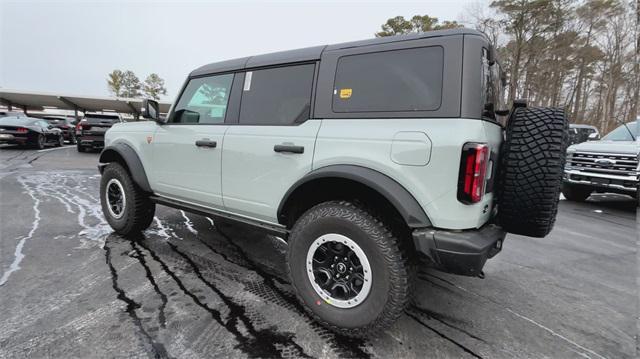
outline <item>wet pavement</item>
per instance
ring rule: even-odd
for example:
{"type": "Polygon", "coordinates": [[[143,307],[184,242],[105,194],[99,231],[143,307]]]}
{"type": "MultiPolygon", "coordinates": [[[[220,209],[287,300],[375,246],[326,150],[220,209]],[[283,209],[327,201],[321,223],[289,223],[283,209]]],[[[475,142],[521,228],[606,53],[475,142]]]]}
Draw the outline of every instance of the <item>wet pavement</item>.
{"type": "Polygon", "coordinates": [[[153,225],[134,242],[113,234],[102,216],[98,196],[97,153],[77,153],[73,145],[61,149],[27,150],[10,147],[0,149],[0,357],[170,357],[175,358],[236,357],[380,357],[384,358],[443,357],[508,358],[554,357],[625,358],[635,357],[636,312],[636,239],[637,235],[635,202],[623,196],[605,195],[592,196],[586,204],[561,201],[556,227],[548,238],[538,239],[508,235],[503,252],[486,264],[486,279],[459,277],[424,268],[418,275],[415,302],[393,327],[381,336],[365,340],[346,339],[329,332],[309,319],[295,299],[285,273],[284,255],[287,245],[277,238],[158,205],[153,225]]]}

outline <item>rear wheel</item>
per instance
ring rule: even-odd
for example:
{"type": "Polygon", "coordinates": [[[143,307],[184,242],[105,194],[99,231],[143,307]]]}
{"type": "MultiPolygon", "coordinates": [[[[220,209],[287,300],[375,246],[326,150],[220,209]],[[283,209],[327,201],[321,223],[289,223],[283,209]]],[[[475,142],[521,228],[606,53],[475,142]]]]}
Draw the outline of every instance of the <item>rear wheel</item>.
{"type": "Polygon", "coordinates": [[[391,325],[403,312],[410,299],[410,266],[400,247],[398,241],[389,228],[364,208],[345,201],[332,201],[320,204],[310,209],[297,220],[293,227],[289,241],[288,256],[289,273],[298,298],[305,308],[318,322],[332,330],[346,336],[361,337],[371,335],[391,325]]]}
{"type": "Polygon", "coordinates": [[[36,139],[35,146],[38,149],[44,149],[46,145],[46,139],[44,135],[39,133],[36,139]]]}
{"type": "Polygon", "coordinates": [[[86,150],[87,149],[78,142],[77,145],[77,151],[80,152],[85,152],[86,150]]]}
{"type": "Polygon", "coordinates": [[[592,189],[586,186],[569,184],[565,183],[562,186],[562,193],[567,200],[581,202],[585,201],[592,193],[592,189]]]}
{"type": "Polygon", "coordinates": [[[139,233],[149,227],[153,219],[155,211],[155,204],[149,199],[148,195],[133,182],[128,172],[123,166],[116,162],[112,162],[107,165],[102,175],[100,189],[100,194],[102,209],[105,217],[112,228],[119,234],[126,236],[134,235],[139,233]]]}
{"type": "Polygon", "coordinates": [[[56,144],[57,147],[61,147],[64,146],[64,137],[61,133],[58,138],[58,140],[56,144]]]}

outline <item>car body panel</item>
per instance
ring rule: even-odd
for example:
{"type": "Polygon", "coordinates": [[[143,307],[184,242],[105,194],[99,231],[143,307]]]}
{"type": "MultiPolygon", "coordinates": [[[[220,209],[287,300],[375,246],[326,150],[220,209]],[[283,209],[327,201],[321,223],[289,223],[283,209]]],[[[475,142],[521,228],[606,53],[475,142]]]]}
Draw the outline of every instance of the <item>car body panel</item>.
{"type": "Polygon", "coordinates": [[[458,229],[479,228],[488,220],[491,214],[493,195],[489,193],[485,195],[482,201],[471,205],[463,204],[457,200],[458,178],[462,146],[468,142],[489,143],[492,152],[497,153],[502,140],[502,131],[499,125],[474,119],[431,119],[338,119],[324,120],[317,139],[313,165],[314,169],[331,165],[342,164],[361,166],[376,170],[392,178],[409,191],[418,201],[435,227],[458,229]],[[428,164],[421,166],[405,165],[394,162],[391,156],[394,136],[399,132],[420,132],[425,134],[424,157],[429,156],[428,164]],[[432,146],[426,145],[429,138],[432,146]]]}
{"type": "Polygon", "coordinates": [[[151,169],[152,177],[151,186],[158,194],[218,209],[223,209],[221,178],[221,169],[223,138],[227,125],[209,125],[165,124],[156,128],[152,141],[154,165],[151,169]],[[216,141],[216,147],[200,147],[195,144],[198,140],[216,141]]]}
{"type": "Polygon", "coordinates": [[[318,120],[309,120],[297,126],[230,126],[224,138],[222,161],[222,186],[226,210],[263,220],[278,223],[277,216],[278,207],[285,194],[294,183],[311,171],[316,137],[322,121],[318,120]],[[275,152],[274,145],[292,145],[304,147],[304,153],[297,153],[275,152]]]}

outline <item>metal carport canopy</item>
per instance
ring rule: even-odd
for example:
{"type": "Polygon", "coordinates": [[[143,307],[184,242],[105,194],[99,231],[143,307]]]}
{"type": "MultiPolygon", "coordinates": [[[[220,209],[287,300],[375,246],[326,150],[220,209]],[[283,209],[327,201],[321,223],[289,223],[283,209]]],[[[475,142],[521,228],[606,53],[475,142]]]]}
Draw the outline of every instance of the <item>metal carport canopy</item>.
{"type": "MultiPolygon", "coordinates": [[[[139,98],[103,97],[95,97],[83,96],[27,91],[0,89],[0,103],[6,106],[12,106],[28,110],[58,109],[67,110],[76,110],[86,112],[112,111],[123,113],[139,114],[143,100],[139,98]]],[[[166,102],[160,102],[160,113],[168,113],[171,104],[166,102]]]]}

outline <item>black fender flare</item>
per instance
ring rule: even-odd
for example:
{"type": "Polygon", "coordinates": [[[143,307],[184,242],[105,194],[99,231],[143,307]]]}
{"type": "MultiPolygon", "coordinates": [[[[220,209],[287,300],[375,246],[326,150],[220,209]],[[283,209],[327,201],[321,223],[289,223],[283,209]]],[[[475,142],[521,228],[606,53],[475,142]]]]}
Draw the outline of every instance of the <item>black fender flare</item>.
{"type": "Polygon", "coordinates": [[[279,205],[277,214],[280,219],[282,211],[286,208],[289,198],[298,188],[307,183],[314,180],[324,178],[341,178],[351,180],[366,186],[376,191],[390,202],[396,209],[410,228],[419,228],[430,227],[431,223],[422,207],[409,191],[396,181],[390,177],[378,171],[369,168],[356,165],[331,165],[319,168],[310,172],[291,186],[284,196],[279,205]]]}
{"type": "Polygon", "coordinates": [[[144,191],[148,192],[152,192],[151,188],[149,184],[145,170],[141,161],[135,150],[129,145],[125,143],[116,143],[116,144],[105,147],[100,154],[98,167],[101,174],[103,171],[105,166],[110,162],[114,162],[118,156],[123,159],[127,166],[134,182],[144,191]]]}

